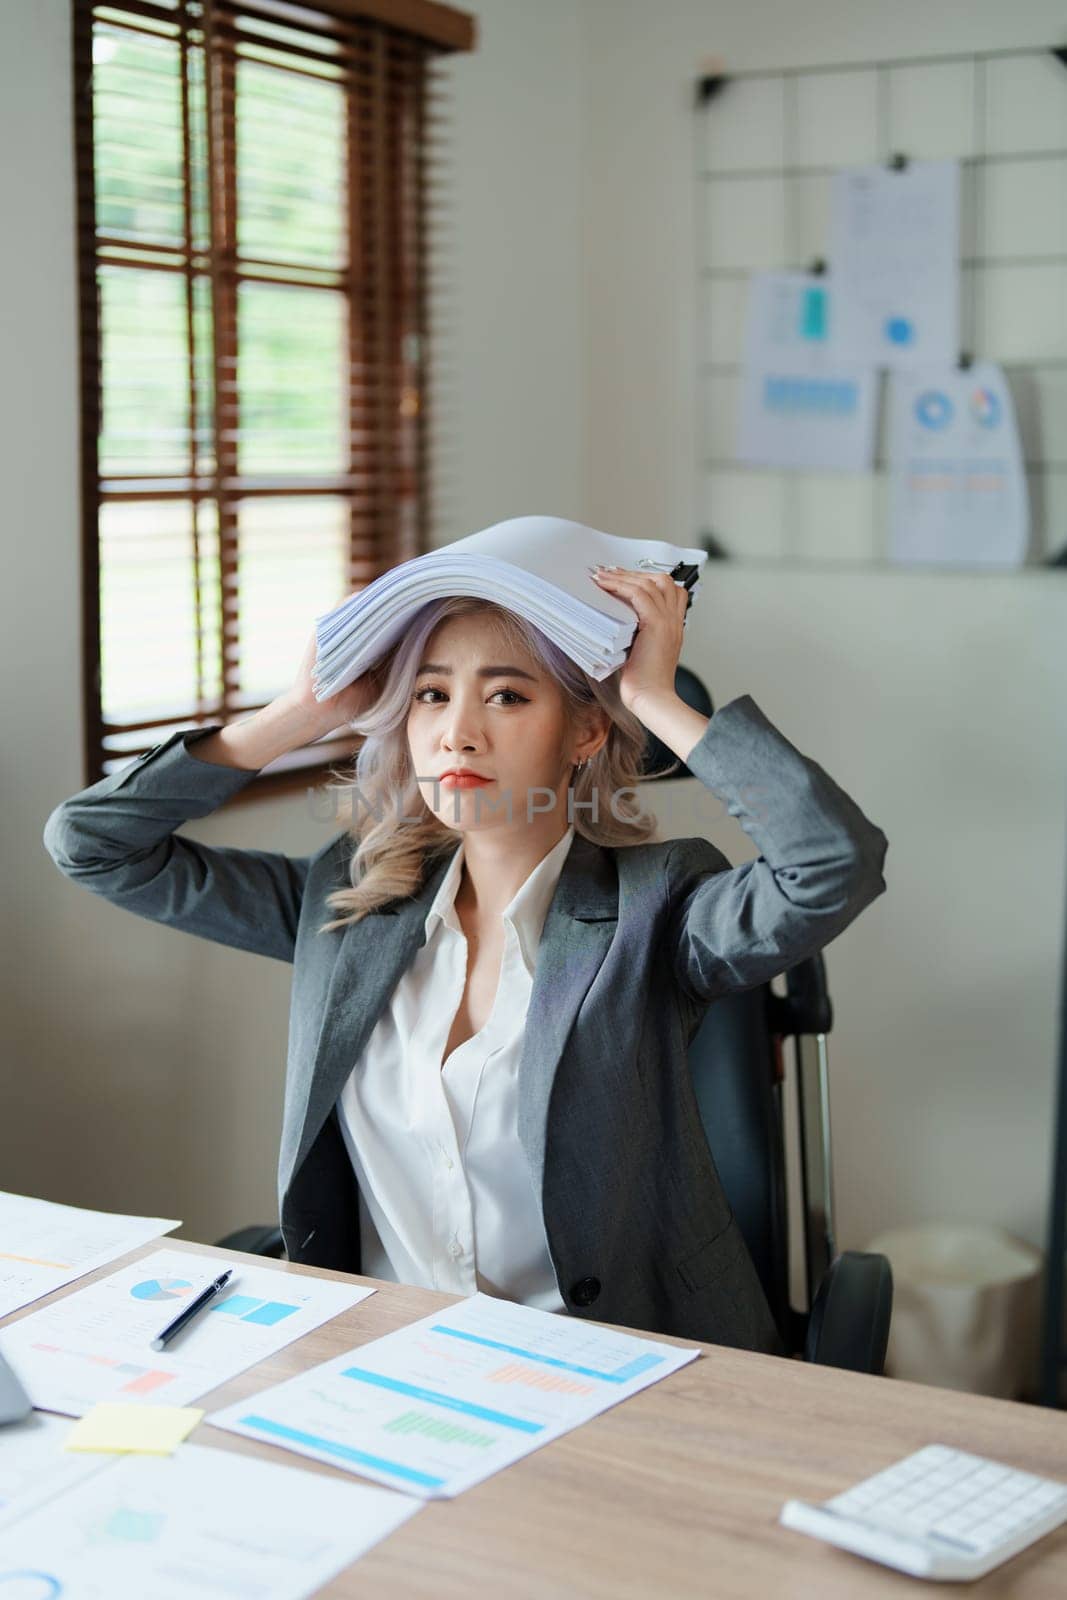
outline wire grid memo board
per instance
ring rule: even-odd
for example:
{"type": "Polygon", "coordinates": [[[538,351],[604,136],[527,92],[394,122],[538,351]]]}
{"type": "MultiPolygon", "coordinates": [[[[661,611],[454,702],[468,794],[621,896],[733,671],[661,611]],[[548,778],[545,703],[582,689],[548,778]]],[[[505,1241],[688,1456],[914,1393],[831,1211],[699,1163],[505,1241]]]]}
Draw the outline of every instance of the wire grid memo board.
{"type": "Polygon", "coordinates": [[[861,567],[889,567],[884,373],[882,377],[874,471],[862,474],[742,466],[734,458],[748,277],[753,269],[806,270],[826,261],[832,174],[846,167],[904,160],[960,159],[961,360],[988,359],[1002,364],[1017,410],[1031,506],[1031,538],[1025,566],[1062,565],[1067,547],[1067,50],[1034,48],[718,74],[699,78],[696,93],[697,421],[695,524],[711,552],[747,564],[861,567]]]}

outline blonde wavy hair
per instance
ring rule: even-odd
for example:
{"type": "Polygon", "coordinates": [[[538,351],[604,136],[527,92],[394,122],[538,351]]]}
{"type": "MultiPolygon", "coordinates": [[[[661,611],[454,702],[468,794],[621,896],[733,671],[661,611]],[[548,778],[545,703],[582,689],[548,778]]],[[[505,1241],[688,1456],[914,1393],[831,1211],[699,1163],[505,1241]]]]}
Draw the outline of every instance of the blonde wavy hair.
{"type": "Polygon", "coordinates": [[[629,792],[640,782],[647,735],[643,724],[620,700],[616,672],[601,681],[594,680],[534,625],[501,605],[478,597],[453,596],[427,603],[416,613],[405,633],[372,670],[382,686],[375,702],[349,725],[366,738],[355,756],[355,771],[332,773],[339,780],[322,786],[341,800],[338,809],[346,816],[346,831],[357,844],[349,863],[350,887],[331,892],[326,904],[339,915],[319,928],[321,933],[347,927],[391,900],[415,894],[432,865],[455,850],[458,835],[435,815],[422,796],[412,763],[406,730],[418,667],[435,628],[449,618],[477,615],[490,617],[502,644],[526,651],[561,688],[569,731],[595,706],[604,712],[610,727],[604,744],[572,780],[575,832],[605,847],[627,847],[648,842],[658,831],[658,818],[642,809],[629,792]],[[599,790],[597,820],[577,805],[590,799],[599,790]]]}

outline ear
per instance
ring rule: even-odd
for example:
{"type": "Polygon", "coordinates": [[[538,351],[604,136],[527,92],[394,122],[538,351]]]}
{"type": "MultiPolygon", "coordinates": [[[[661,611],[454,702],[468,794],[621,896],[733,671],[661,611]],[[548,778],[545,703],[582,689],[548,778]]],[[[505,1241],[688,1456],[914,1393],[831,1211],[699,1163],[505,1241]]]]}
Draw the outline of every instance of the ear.
{"type": "Polygon", "coordinates": [[[597,754],[606,742],[611,728],[611,720],[607,713],[599,706],[581,717],[578,726],[578,736],[575,744],[575,748],[578,759],[590,759],[597,754]]]}

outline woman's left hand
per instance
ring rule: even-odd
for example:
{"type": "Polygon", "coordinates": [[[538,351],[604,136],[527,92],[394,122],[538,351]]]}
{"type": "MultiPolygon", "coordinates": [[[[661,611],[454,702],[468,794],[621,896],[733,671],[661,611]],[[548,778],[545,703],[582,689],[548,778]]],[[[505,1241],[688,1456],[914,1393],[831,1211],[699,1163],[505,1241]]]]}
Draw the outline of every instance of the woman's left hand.
{"type": "Polygon", "coordinates": [[[674,695],[676,670],[684,638],[684,624],[690,592],[664,572],[645,573],[627,569],[600,569],[592,577],[592,581],[620,599],[629,603],[638,615],[637,627],[626,662],[620,670],[619,685],[622,703],[639,716],[638,703],[644,698],[656,695],[674,695]]]}

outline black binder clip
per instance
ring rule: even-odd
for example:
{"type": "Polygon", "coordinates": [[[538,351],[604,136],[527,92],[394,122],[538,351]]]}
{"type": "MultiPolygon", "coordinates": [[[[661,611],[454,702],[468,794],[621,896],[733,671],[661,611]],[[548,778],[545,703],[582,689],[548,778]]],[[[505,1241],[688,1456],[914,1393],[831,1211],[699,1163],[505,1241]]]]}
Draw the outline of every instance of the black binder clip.
{"type": "MultiPolygon", "coordinates": [[[[699,570],[696,565],[680,562],[671,569],[670,575],[672,579],[683,584],[686,590],[691,591],[699,576],[699,570]]],[[[694,600],[690,591],[687,598],[687,612],[691,607],[694,600]]]]}
{"type": "Polygon", "coordinates": [[[729,80],[725,73],[707,73],[698,78],[695,95],[695,103],[698,109],[702,109],[714,98],[718,95],[729,80]]]}
{"type": "Polygon", "coordinates": [[[974,357],[968,352],[961,352],[959,356],[957,365],[960,370],[967,370],[972,366],[974,357]]]}
{"type": "Polygon", "coordinates": [[[893,171],[905,171],[908,165],[908,157],[902,153],[898,152],[893,154],[887,164],[889,169],[893,171]]]}

